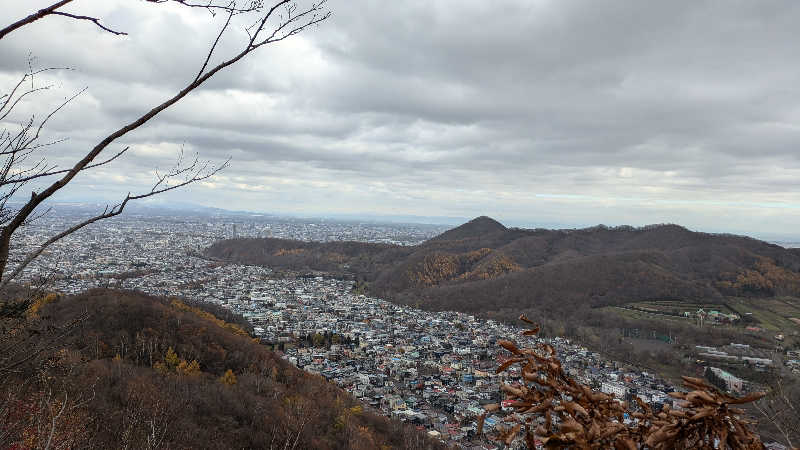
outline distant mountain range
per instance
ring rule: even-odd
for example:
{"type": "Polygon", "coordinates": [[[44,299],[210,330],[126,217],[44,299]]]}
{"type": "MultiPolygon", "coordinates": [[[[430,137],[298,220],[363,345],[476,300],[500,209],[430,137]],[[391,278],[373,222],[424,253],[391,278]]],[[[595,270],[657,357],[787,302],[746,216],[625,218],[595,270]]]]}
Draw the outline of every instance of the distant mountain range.
{"type": "Polygon", "coordinates": [[[678,225],[666,224],[638,228],[600,226],[575,230],[558,230],[509,228],[488,217],[479,217],[416,246],[409,247],[351,242],[314,243],[274,239],[237,239],[221,241],[207,249],[207,255],[221,260],[266,265],[274,268],[301,271],[319,271],[354,277],[365,292],[432,309],[449,309],[473,312],[486,312],[597,307],[654,299],[684,300],[695,302],[714,302],[729,296],[765,297],[800,294],[800,249],[788,249],[748,237],[694,232],[678,225]]]}

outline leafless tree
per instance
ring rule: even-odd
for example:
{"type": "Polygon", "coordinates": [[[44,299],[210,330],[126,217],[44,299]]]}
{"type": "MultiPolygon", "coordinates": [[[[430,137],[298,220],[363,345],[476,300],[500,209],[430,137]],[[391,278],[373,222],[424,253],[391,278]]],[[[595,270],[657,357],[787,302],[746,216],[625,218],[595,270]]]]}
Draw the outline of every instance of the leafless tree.
{"type": "Polygon", "coordinates": [[[753,406],[763,416],[767,424],[772,426],[779,433],[776,437],[791,448],[796,448],[800,441],[800,383],[796,382],[788,385],[784,379],[777,379],[769,388],[768,395],[753,406]]]}
{"type": "MultiPolygon", "coordinates": [[[[51,109],[42,119],[32,117],[14,122],[14,110],[24,103],[33,101],[44,91],[51,89],[52,85],[39,83],[40,77],[58,68],[35,68],[32,63],[15,84],[4,90],[0,88],[0,221],[0,290],[16,279],[27,266],[52,244],[92,223],[119,215],[130,202],[160,194],[211,177],[227,166],[228,162],[216,165],[193,158],[185,161],[181,154],[174,168],[157,175],[151,189],[140,193],[128,193],[118,203],[108,206],[98,214],[49,237],[14,264],[10,264],[9,256],[15,233],[42,214],[46,200],[68,185],[79,173],[112,163],[127,152],[128,146],[107,155],[111,146],[122,137],[143,125],[202,85],[219,72],[265,46],[289,38],[331,17],[325,0],[310,0],[306,3],[288,0],[274,0],[270,5],[261,0],[145,0],[152,4],[173,3],[183,7],[204,10],[214,16],[221,15],[224,20],[196,74],[192,74],[182,89],[137,118],[107,135],[70,167],[62,168],[46,160],[46,151],[62,141],[43,141],[43,132],[51,118],[84,91],[79,91],[51,109]],[[227,55],[216,55],[223,34],[240,25],[247,36],[239,50],[227,55]],[[38,192],[31,190],[29,198],[24,188],[34,182],[45,187],[38,192]]],[[[39,21],[53,17],[86,22],[99,28],[100,32],[123,36],[127,33],[105,25],[99,17],[64,11],[65,7],[80,4],[81,0],[61,0],[14,22],[0,30],[0,46],[3,39],[23,27],[34,26],[39,21]]]]}

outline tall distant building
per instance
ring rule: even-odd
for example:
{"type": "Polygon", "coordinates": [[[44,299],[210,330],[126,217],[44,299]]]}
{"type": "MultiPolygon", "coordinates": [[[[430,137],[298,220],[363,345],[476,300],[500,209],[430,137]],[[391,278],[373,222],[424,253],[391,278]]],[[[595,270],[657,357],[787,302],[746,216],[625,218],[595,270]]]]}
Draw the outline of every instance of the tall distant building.
{"type": "Polygon", "coordinates": [[[232,236],[233,238],[237,238],[237,230],[235,222],[233,225],[232,223],[232,236]]]}

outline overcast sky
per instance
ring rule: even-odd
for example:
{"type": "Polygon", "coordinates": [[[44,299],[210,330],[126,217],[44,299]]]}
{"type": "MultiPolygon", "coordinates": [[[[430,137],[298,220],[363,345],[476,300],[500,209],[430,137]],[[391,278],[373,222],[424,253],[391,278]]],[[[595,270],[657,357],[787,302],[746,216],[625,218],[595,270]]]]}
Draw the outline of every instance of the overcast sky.
{"type": "MultiPolygon", "coordinates": [[[[324,24],[253,54],[109,150],[133,148],[119,163],[80,176],[58,199],[117,199],[129,191],[145,190],[155,168],[169,166],[179,148],[216,162],[232,157],[231,166],[216,178],[161,199],[234,209],[307,215],[346,214],[493,217],[513,225],[561,224],[565,225],[677,223],[702,231],[729,231],[761,236],[797,236],[800,219],[800,2],[608,1],[330,0],[331,18],[324,24]]],[[[56,90],[26,104],[14,120],[21,121],[29,111],[43,115],[58,99],[88,87],[46,130],[48,137],[70,139],[50,151],[49,159],[65,165],[107,134],[167,98],[195,75],[221,23],[204,12],[131,0],[76,0],[66,11],[99,16],[106,25],[129,32],[127,37],[115,37],[89,24],[51,16],[9,36],[0,43],[0,90],[5,92],[26,67],[29,53],[38,66],[68,66],[76,70],[55,73],[56,90]]],[[[0,0],[4,18],[21,17],[49,3],[41,0],[0,0]]],[[[224,38],[220,56],[237,51],[245,39],[238,27],[224,38]]]]}

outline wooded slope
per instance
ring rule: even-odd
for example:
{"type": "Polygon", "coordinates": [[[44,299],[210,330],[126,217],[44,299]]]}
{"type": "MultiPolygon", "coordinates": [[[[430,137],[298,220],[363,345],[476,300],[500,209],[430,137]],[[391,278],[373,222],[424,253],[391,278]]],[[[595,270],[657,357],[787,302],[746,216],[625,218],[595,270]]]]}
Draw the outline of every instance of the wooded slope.
{"type": "Polygon", "coordinates": [[[641,228],[600,226],[577,230],[556,230],[507,228],[489,217],[480,217],[417,246],[407,247],[350,242],[316,243],[271,239],[240,239],[221,241],[207,249],[206,255],[223,260],[267,265],[273,268],[344,273],[367,282],[369,293],[436,309],[452,309],[475,312],[536,307],[596,307],[649,299],[693,300],[717,300],[726,296],[751,296],[800,295],[800,252],[746,237],[693,232],[677,225],[654,225],[641,228]]]}
{"type": "Polygon", "coordinates": [[[95,290],[74,297],[52,297],[34,304],[29,317],[13,326],[3,337],[2,347],[21,346],[36,356],[0,377],[0,448],[44,448],[47,439],[52,439],[51,448],[279,448],[312,449],[439,448],[419,431],[364,410],[348,393],[318,377],[295,368],[252,339],[241,325],[220,319],[206,310],[175,300],[156,298],[129,291],[95,290]]]}

